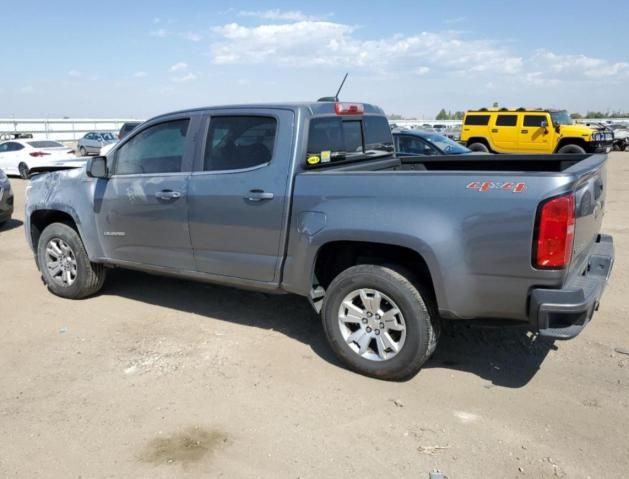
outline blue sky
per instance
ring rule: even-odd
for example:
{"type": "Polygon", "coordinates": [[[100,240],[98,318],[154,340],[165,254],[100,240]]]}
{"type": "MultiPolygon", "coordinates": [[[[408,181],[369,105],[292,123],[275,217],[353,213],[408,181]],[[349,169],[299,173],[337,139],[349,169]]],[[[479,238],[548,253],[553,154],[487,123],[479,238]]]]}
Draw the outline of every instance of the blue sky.
{"type": "Polygon", "coordinates": [[[629,9],[625,1],[613,0],[600,4],[578,0],[532,1],[527,2],[442,0],[369,2],[365,1],[198,1],[104,2],[75,1],[38,2],[23,0],[1,10],[0,49],[3,66],[0,76],[0,117],[146,117],[179,108],[229,103],[306,100],[333,94],[345,71],[351,74],[341,97],[379,104],[389,113],[430,118],[442,107],[455,111],[489,105],[563,107],[575,111],[618,109],[629,111],[629,9]]]}

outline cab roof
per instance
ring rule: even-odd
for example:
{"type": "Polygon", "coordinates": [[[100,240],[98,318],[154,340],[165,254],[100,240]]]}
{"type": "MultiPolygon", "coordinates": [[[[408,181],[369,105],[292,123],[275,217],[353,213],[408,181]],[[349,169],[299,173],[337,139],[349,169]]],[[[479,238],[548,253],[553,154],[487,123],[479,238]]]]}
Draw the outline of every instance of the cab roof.
{"type": "Polygon", "coordinates": [[[380,107],[366,103],[350,101],[311,101],[309,102],[290,102],[268,103],[235,104],[229,105],[211,106],[180,110],[168,113],[162,114],[150,119],[152,120],[175,115],[199,113],[220,110],[225,110],[229,109],[236,110],[240,109],[244,110],[249,109],[279,109],[296,111],[301,110],[311,116],[320,115],[336,114],[335,107],[336,103],[352,104],[362,104],[364,109],[364,114],[371,114],[384,115],[384,111],[380,107]]]}
{"type": "Polygon", "coordinates": [[[561,109],[539,108],[532,108],[520,107],[518,108],[483,108],[475,110],[468,110],[465,114],[472,113],[493,113],[510,112],[514,113],[527,112],[546,112],[550,113],[557,112],[563,112],[567,110],[561,109]]]}

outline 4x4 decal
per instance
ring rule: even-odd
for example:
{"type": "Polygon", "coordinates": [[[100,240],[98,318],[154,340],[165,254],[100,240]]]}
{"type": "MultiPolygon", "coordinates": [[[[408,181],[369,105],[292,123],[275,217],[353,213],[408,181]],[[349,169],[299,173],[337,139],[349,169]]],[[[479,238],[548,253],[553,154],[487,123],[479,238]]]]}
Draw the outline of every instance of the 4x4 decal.
{"type": "Polygon", "coordinates": [[[515,193],[519,193],[523,192],[526,188],[526,183],[522,182],[502,182],[480,181],[473,181],[467,185],[466,189],[477,190],[480,192],[485,192],[491,189],[498,189],[508,191],[515,193]]]}

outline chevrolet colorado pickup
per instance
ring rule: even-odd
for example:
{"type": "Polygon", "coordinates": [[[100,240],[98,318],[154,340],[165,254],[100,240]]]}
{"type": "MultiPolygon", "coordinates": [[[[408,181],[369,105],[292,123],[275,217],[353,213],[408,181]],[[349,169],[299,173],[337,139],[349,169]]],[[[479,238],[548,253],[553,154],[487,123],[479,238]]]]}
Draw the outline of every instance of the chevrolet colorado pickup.
{"type": "Polygon", "coordinates": [[[396,157],[389,125],[381,109],[367,104],[325,101],[295,104],[249,105],[194,109],[158,116],[137,127],[104,157],[94,157],[83,167],[34,175],[27,189],[25,231],[44,282],[52,293],[69,299],[85,298],[99,291],[109,267],[121,267],[275,293],[292,293],[308,297],[320,317],[331,348],[353,370],[375,377],[398,380],[414,375],[436,349],[442,319],[499,319],[525,323],[541,335],[567,339],[575,336],[587,325],[598,305],[614,260],[612,237],[600,233],[606,194],[606,155],[496,155],[396,157]]]}

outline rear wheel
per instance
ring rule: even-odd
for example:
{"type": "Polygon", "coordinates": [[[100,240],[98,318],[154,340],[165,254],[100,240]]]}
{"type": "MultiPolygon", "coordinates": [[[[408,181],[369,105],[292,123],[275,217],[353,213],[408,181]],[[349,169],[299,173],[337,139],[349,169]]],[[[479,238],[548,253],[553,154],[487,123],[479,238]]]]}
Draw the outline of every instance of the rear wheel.
{"type": "Polygon", "coordinates": [[[81,299],[91,295],[100,290],[104,282],[106,273],[103,265],[90,262],[81,239],[76,230],[63,223],[53,223],[45,228],[40,236],[37,248],[37,260],[44,281],[50,291],[59,296],[72,299],[81,299]]]}
{"type": "Polygon", "coordinates": [[[87,151],[84,146],[81,145],[79,148],[79,152],[81,156],[86,156],[88,155],[87,151]]]}
{"type": "Polygon", "coordinates": [[[586,153],[585,149],[578,145],[574,144],[569,144],[563,146],[559,149],[557,153],[562,154],[584,154],[586,153]]]}
{"type": "Polygon", "coordinates": [[[471,151],[478,152],[484,152],[489,153],[489,149],[486,144],[479,142],[475,142],[468,145],[468,147],[471,151]]]}
{"type": "Polygon", "coordinates": [[[436,319],[428,305],[429,297],[405,276],[391,267],[371,265],[360,265],[349,268],[336,277],[328,288],[322,311],[323,326],[330,345],[339,358],[353,370],[366,375],[382,379],[401,380],[412,377],[430,357],[436,347],[438,332],[436,319]]]}
{"type": "Polygon", "coordinates": [[[23,162],[20,162],[18,166],[18,170],[19,174],[22,179],[28,179],[29,172],[29,168],[27,164],[23,162]]]}

